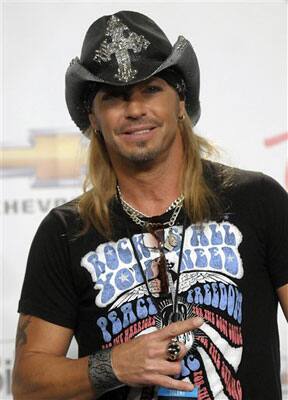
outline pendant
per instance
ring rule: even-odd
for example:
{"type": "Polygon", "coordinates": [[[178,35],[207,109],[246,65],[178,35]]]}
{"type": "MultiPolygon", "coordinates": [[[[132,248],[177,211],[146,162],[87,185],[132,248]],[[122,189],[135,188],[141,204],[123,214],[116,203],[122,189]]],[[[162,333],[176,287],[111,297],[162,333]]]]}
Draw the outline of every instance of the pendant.
{"type": "Polygon", "coordinates": [[[178,244],[178,240],[177,236],[173,233],[172,229],[170,228],[166,239],[164,244],[164,248],[169,251],[173,250],[177,245],[178,244]]]}

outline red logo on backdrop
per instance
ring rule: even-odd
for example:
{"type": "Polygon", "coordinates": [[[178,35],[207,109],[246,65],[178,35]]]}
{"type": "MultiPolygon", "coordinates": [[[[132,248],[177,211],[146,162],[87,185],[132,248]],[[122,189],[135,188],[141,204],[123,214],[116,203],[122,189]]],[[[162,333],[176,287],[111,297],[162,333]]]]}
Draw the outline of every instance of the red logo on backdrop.
{"type": "MultiPolygon", "coordinates": [[[[266,147],[271,147],[279,144],[288,141],[288,132],[284,132],[284,133],[273,136],[269,138],[265,139],[264,143],[266,147]]],[[[288,156],[286,160],[285,173],[285,184],[287,190],[288,188],[288,156]]],[[[287,149],[287,156],[288,154],[288,147],[287,149]]]]}

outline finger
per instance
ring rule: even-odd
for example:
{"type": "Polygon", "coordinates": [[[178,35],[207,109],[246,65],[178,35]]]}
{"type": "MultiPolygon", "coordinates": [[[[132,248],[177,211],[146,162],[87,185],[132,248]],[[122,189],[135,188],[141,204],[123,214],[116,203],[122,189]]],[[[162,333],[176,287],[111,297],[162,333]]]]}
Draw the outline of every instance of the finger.
{"type": "Polygon", "coordinates": [[[188,391],[193,391],[194,387],[195,386],[191,383],[186,381],[180,380],[175,379],[171,377],[162,375],[160,375],[153,378],[153,382],[152,384],[171,389],[178,390],[188,391]]]}
{"type": "Polygon", "coordinates": [[[202,325],[204,321],[203,319],[199,317],[195,317],[195,318],[188,319],[183,321],[175,322],[171,323],[171,324],[155,333],[160,339],[171,339],[177,336],[190,331],[198,328],[202,325]]]}
{"type": "MultiPolygon", "coordinates": [[[[171,340],[169,339],[164,341],[157,341],[155,346],[153,346],[153,341],[151,341],[151,349],[150,354],[151,354],[150,358],[152,358],[168,360],[168,354],[169,356],[168,350],[169,344],[170,346],[171,340]]],[[[179,341],[177,342],[180,347],[180,351],[178,357],[178,359],[183,359],[186,354],[189,349],[190,351],[190,347],[186,347],[184,343],[179,341]]]]}
{"type": "Polygon", "coordinates": [[[165,360],[156,360],[152,362],[151,362],[149,366],[149,374],[169,376],[176,376],[180,374],[181,372],[181,361],[177,361],[173,362],[165,360]]]}

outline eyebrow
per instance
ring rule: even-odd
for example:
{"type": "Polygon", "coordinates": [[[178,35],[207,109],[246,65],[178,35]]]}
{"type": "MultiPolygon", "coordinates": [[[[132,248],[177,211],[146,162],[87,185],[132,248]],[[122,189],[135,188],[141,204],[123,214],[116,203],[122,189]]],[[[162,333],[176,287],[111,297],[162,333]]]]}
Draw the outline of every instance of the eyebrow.
{"type": "Polygon", "coordinates": [[[117,96],[129,95],[133,89],[135,87],[139,85],[141,87],[145,87],[145,86],[150,84],[154,81],[157,81],[157,83],[161,84],[161,78],[157,77],[158,76],[154,76],[142,82],[136,83],[131,85],[121,86],[115,86],[103,84],[99,89],[99,92],[105,94],[109,94],[117,96]]]}

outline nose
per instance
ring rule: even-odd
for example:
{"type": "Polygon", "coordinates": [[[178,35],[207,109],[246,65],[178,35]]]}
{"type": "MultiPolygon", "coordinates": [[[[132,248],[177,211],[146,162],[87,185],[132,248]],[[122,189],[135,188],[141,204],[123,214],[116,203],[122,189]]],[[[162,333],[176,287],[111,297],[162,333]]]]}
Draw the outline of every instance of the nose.
{"type": "Polygon", "coordinates": [[[125,116],[129,119],[138,119],[146,115],[146,106],[145,101],[141,95],[140,93],[132,93],[126,100],[125,116]]]}

